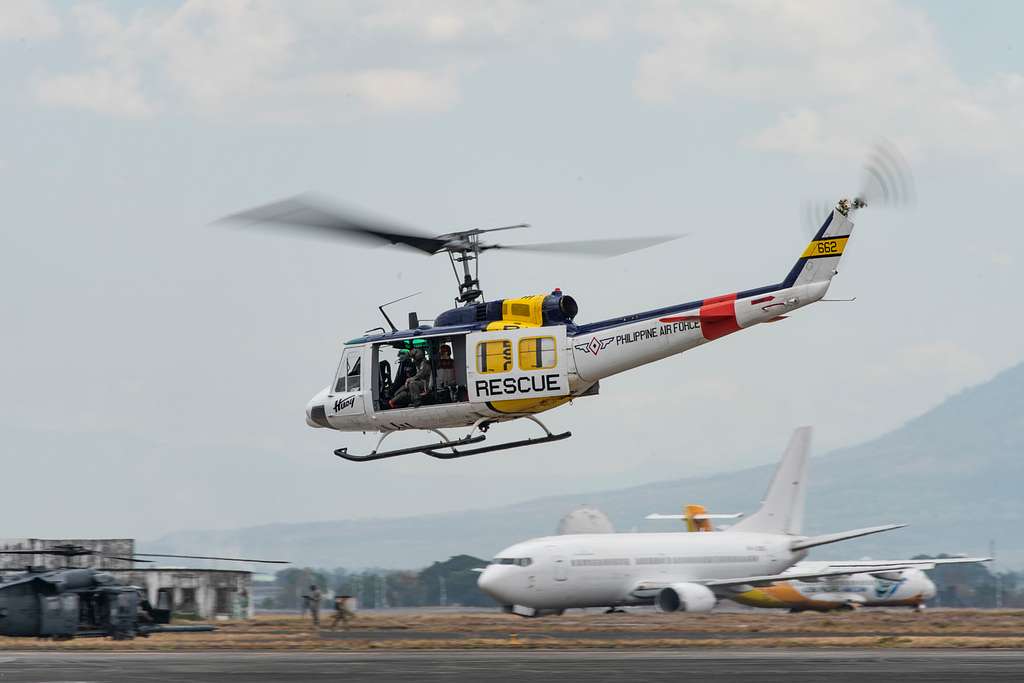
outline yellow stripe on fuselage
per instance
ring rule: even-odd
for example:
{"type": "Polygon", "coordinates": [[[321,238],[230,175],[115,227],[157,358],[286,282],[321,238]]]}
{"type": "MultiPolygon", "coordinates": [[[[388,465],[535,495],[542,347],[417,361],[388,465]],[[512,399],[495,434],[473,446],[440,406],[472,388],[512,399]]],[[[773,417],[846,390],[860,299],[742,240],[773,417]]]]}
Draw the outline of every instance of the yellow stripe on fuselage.
{"type": "Polygon", "coordinates": [[[836,237],[834,238],[825,238],[812,241],[801,255],[801,258],[808,258],[838,256],[842,255],[849,237],[836,237]]]}
{"type": "Polygon", "coordinates": [[[549,410],[564,404],[572,400],[574,396],[552,396],[548,397],[519,399],[513,399],[501,401],[494,401],[487,403],[491,408],[497,412],[508,414],[525,413],[535,414],[549,410]]]}

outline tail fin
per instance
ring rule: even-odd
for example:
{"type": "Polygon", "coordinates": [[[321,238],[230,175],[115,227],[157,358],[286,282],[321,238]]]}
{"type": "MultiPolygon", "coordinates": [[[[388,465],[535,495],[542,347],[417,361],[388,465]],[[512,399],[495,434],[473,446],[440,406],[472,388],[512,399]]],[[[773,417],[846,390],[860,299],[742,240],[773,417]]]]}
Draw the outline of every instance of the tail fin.
{"type": "Polygon", "coordinates": [[[840,260],[853,229],[853,223],[849,217],[851,210],[861,207],[860,200],[855,199],[852,206],[849,200],[844,199],[839,201],[826,218],[823,224],[782,283],[785,287],[830,281],[835,274],[840,260]]]}
{"type": "Polygon", "coordinates": [[[759,510],[731,527],[725,532],[734,531],[799,535],[802,531],[806,493],[805,488],[808,457],[812,433],[812,427],[800,427],[794,431],[786,451],[780,461],[766,495],[759,510]]]}
{"type": "Polygon", "coordinates": [[[713,531],[713,526],[711,521],[706,515],[706,510],[704,506],[695,504],[687,504],[684,509],[684,515],[686,522],[688,532],[706,532],[713,531]]]}

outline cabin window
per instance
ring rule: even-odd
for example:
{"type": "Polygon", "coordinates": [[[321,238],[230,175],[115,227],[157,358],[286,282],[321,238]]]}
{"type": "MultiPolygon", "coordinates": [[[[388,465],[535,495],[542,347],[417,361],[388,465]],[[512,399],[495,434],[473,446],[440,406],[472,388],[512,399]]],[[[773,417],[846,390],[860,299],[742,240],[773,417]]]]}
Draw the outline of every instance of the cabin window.
{"type": "Polygon", "coordinates": [[[356,391],[360,389],[361,363],[361,357],[356,355],[353,359],[351,355],[346,356],[347,373],[346,391],[356,391]]]}
{"type": "Polygon", "coordinates": [[[358,349],[345,352],[339,368],[334,393],[339,393],[347,391],[358,391],[361,386],[361,351],[358,349]]]}
{"type": "Polygon", "coordinates": [[[508,340],[492,340],[478,343],[476,352],[478,372],[482,374],[507,372],[513,368],[512,343],[508,340]]]}
{"type": "Polygon", "coordinates": [[[550,369],[555,367],[557,359],[554,337],[547,336],[543,337],[528,337],[520,340],[518,348],[520,369],[525,370],[550,369]]]}

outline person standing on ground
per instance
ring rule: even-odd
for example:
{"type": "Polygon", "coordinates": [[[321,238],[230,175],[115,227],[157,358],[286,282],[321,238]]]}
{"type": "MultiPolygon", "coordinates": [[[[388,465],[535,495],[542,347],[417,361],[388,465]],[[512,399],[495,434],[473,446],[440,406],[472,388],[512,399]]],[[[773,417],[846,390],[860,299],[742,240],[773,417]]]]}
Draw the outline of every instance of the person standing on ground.
{"type": "Polygon", "coordinates": [[[322,593],[316,584],[310,585],[310,591],[308,596],[309,606],[311,616],[313,625],[318,628],[320,625],[319,613],[322,599],[322,593]]]}
{"type": "Polygon", "coordinates": [[[353,596],[345,595],[340,595],[335,597],[334,603],[335,609],[335,614],[331,626],[332,630],[336,628],[339,621],[343,623],[346,631],[350,629],[349,621],[354,618],[355,614],[350,608],[350,601],[353,596]]]}

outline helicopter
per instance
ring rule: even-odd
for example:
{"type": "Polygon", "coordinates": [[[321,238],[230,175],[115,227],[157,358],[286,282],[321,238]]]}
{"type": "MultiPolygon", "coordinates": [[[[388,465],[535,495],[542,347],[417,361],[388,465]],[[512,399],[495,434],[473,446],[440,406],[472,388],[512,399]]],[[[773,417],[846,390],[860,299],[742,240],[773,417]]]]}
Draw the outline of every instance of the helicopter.
{"type": "Polygon", "coordinates": [[[133,562],[153,562],[142,558],[153,557],[287,564],[282,561],[200,556],[139,553],[126,557],[108,555],[76,544],[59,544],[45,549],[0,551],[4,555],[51,555],[65,558],[65,568],[57,569],[31,566],[9,578],[0,580],[0,635],[14,637],[32,637],[68,640],[77,637],[109,637],[119,641],[158,633],[214,631],[215,627],[203,625],[171,626],[171,610],[155,607],[144,597],[139,587],[120,584],[112,574],[101,569],[72,567],[70,563],[72,558],[84,556],[97,556],[109,559],[133,562]]]}
{"type": "Polygon", "coordinates": [[[447,254],[458,284],[456,307],[436,315],[432,325],[421,324],[416,313],[409,313],[408,329],[398,329],[383,309],[395,300],[378,307],[390,329],[376,328],[345,343],[334,377],[306,406],[306,422],[310,427],[381,434],[372,452],[359,455],[342,446],[334,454],[349,461],[365,462],[417,453],[444,460],[562,440],[572,432],[552,432],[537,415],[576,399],[598,395],[602,379],[672,356],[759,324],[781,321],[793,312],[824,298],[850,239],[855,212],[871,204],[898,205],[911,200],[912,187],[905,162],[892,145],[879,145],[868,159],[861,193],[835,203],[783,279],[775,283],[593,322],[580,323],[578,301],[556,288],[547,293],[485,301],[479,278],[479,258],[485,251],[510,249],[590,256],[613,256],[661,244],[682,235],[516,245],[485,242],[490,233],[527,227],[523,224],[432,235],[339,209],[305,194],[231,215],[221,220],[288,227],[320,236],[407,247],[428,255],[447,254]],[[512,420],[529,420],[543,431],[540,437],[480,445],[492,425],[512,420]],[[380,450],[392,433],[421,429],[436,435],[440,440],[405,448],[380,450]],[[420,380],[410,387],[405,352],[419,357],[420,380]],[[441,429],[470,428],[463,437],[451,438],[441,429]]]}

